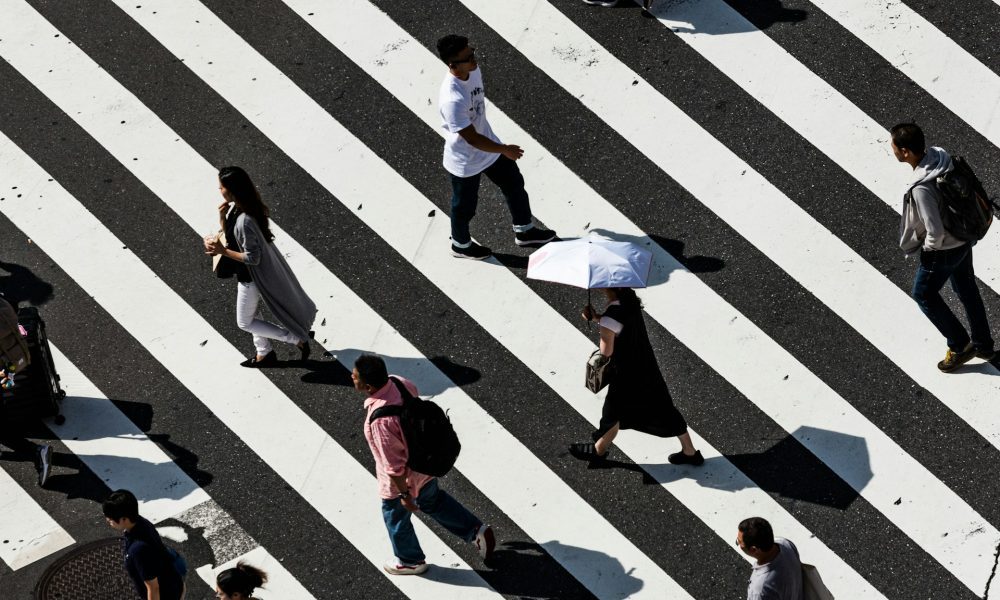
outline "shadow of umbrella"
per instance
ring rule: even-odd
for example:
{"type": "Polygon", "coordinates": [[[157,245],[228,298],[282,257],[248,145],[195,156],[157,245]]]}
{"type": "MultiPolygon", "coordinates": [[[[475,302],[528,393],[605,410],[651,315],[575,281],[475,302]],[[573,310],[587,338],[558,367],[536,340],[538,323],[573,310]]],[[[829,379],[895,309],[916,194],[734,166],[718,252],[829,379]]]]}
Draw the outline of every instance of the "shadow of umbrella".
{"type": "MultiPolygon", "coordinates": [[[[803,21],[809,16],[805,10],[785,8],[780,0],[733,0],[728,3],[744,18],[728,18],[713,12],[710,18],[698,18],[701,7],[691,0],[653,0],[650,13],[656,17],[685,23],[685,26],[675,26],[670,29],[678,33],[692,33],[714,35],[726,35],[752,32],[766,29],[777,23],[784,22],[796,23],[803,21]]],[[[619,3],[618,8],[638,8],[638,3],[625,1],[619,3]]]]}

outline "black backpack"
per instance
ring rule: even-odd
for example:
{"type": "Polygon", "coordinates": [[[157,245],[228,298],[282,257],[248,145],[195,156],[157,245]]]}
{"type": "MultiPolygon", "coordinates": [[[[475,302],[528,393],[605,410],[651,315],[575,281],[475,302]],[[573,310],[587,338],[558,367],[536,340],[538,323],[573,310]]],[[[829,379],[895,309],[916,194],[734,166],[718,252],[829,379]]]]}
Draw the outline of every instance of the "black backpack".
{"type": "Polygon", "coordinates": [[[987,195],[981,183],[967,162],[960,155],[952,158],[953,169],[935,179],[938,192],[938,205],[944,227],[953,236],[964,241],[978,241],[984,237],[992,224],[994,211],[1000,211],[987,195]]]}
{"type": "Polygon", "coordinates": [[[408,449],[407,466],[414,471],[436,477],[445,475],[454,465],[460,452],[461,445],[445,411],[433,402],[414,397],[400,380],[390,377],[400,393],[404,404],[383,406],[373,411],[369,419],[369,424],[380,417],[399,416],[408,449]]]}

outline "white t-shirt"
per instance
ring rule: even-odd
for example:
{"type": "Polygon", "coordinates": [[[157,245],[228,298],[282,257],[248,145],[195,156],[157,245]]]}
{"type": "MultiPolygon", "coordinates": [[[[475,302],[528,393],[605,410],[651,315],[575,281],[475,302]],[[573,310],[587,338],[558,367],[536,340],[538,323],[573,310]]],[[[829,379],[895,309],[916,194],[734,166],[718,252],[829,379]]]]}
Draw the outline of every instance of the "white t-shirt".
{"type": "Polygon", "coordinates": [[[485,111],[486,105],[481,70],[477,68],[469,74],[468,79],[464,81],[456,77],[449,72],[445,77],[440,90],[439,101],[439,110],[442,120],[442,127],[445,133],[445,143],[443,155],[443,165],[448,172],[459,177],[469,177],[480,173],[490,166],[499,158],[500,154],[480,151],[469,144],[457,133],[472,124],[478,133],[497,143],[501,143],[492,130],[486,118],[485,111]]]}

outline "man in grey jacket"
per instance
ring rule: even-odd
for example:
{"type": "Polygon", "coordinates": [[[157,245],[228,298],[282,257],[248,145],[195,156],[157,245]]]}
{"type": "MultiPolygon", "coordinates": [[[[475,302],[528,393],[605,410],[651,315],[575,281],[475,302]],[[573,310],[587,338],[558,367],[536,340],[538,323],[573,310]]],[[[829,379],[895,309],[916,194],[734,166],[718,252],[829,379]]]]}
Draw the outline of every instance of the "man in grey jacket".
{"type": "Polygon", "coordinates": [[[919,264],[911,294],[922,311],[946,339],[948,348],[944,359],[937,364],[942,372],[951,372],[975,357],[991,361],[994,357],[994,343],[973,268],[973,243],[958,239],[945,229],[940,212],[940,198],[935,178],[952,170],[952,160],[946,151],[938,147],[926,148],[923,131],[914,123],[902,123],[890,129],[892,150],[897,159],[910,165],[914,170],[914,176],[905,193],[900,226],[900,248],[909,255],[919,251],[919,264]],[[940,290],[948,280],[966,311],[971,330],[970,334],[941,297],[940,290]]]}

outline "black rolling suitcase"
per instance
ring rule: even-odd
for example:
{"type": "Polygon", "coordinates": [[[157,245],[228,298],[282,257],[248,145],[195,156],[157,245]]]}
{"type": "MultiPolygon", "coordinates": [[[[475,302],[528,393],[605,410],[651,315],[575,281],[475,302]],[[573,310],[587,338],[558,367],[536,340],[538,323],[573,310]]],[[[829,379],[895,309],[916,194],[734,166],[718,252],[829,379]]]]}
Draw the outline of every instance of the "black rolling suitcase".
{"type": "Polygon", "coordinates": [[[10,388],[0,387],[0,400],[3,418],[16,421],[55,417],[56,423],[61,423],[65,420],[60,413],[60,403],[65,394],[61,389],[46,334],[44,322],[39,315],[36,307],[22,307],[18,312],[18,321],[27,333],[26,339],[30,356],[30,365],[16,372],[14,386],[10,388]]]}

